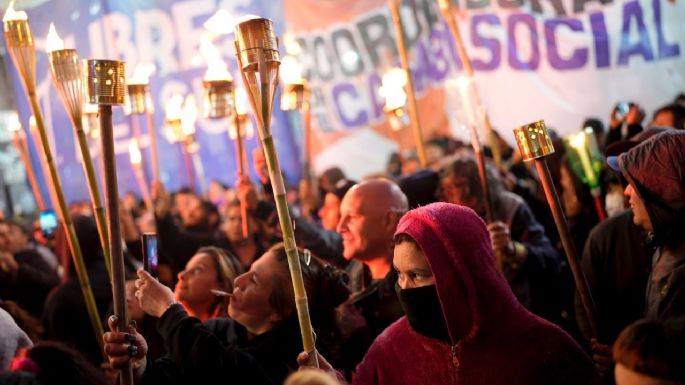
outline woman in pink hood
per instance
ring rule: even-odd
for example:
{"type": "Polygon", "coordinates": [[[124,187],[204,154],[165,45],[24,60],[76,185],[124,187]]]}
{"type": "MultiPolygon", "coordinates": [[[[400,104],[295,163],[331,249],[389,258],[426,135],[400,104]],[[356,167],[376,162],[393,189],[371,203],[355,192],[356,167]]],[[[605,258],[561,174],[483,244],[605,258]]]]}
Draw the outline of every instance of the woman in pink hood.
{"type": "Polygon", "coordinates": [[[496,266],[489,235],[484,223],[471,209],[449,203],[435,203],[408,212],[401,220],[395,234],[394,265],[399,274],[396,290],[406,314],[379,335],[358,367],[353,383],[357,385],[410,385],[460,384],[473,385],[588,384],[595,378],[592,362],[570,336],[554,325],[534,315],[519,304],[496,266]]]}

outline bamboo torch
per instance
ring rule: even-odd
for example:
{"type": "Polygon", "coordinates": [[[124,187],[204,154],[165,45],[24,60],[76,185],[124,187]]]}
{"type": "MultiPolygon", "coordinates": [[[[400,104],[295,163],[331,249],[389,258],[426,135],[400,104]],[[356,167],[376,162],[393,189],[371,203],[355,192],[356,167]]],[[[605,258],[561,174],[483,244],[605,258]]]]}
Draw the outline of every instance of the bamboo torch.
{"type": "Polygon", "coordinates": [[[155,70],[155,66],[151,64],[139,64],[135,69],[132,78],[127,82],[128,98],[128,107],[130,110],[130,117],[135,137],[140,146],[140,133],[138,115],[146,114],[147,121],[150,152],[150,158],[152,166],[153,180],[160,181],[160,173],[158,153],[156,129],[154,125],[154,104],[151,97],[149,87],[149,77],[155,70]]]}
{"type": "Polygon", "coordinates": [[[144,202],[148,211],[149,212],[153,212],[153,207],[148,187],[147,185],[142,167],[142,156],[136,138],[131,138],[129,142],[129,154],[130,162],[144,202]]]}
{"type": "Polygon", "coordinates": [[[90,284],[80,246],[66,202],[48,138],[36,91],[35,66],[35,46],[32,32],[29,25],[26,13],[22,11],[16,13],[12,3],[6,12],[3,21],[7,48],[21,78],[31,106],[36,122],[36,128],[39,135],[46,165],[57,203],[65,228],[68,243],[87,308],[91,324],[96,335],[96,339],[102,350],[103,345],[102,336],[103,330],[90,284]]]}
{"type": "Polygon", "coordinates": [[[37,207],[41,211],[45,211],[47,207],[43,198],[37,178],[29,156],[28,144],[17,114],[13,113],[10,117],[10,120],[8,126],[12,136],[12,143],[20,157],[24,166],[29,184],[35,199],[37,207]]]}
{"type": "Polygon", "coordinates": [[[180,143],[184,165],[188,182],[195,192],[197,191],[193,166],[186,148],[186,136],[183,127],[183,116],[184,100],[183,96],[177,93],[173,93],[167,102],[165,108],[166,115],[165,120],[166,124],[165,135],[167,140],[171,143],[180,143]]]}
{"type": "Polygon", "coordinates": [[[53,24],[51,24],[47,40],[47,49],[53,82],[72,122],[80,151],[84,173],[86,177],[92,205],[103,251],[104,258],[108,273],[111,281],[109,245],[109,240],[106,228],[105,212],[98,183],[85,132],[82,119],[84,99],[83,92],[83,76],[82,67],[76,49],[64,49],[64,43],[57,33],[53,24]]]}
{"type": "Polygon", "coordinates": [[[264,150],[283,237],[293,285],[304,350],[309,353],[310,365],[318,367],[318,363],[313,332],[310,319],[302,273],[295,241],[293,225],[287,204],[286,191],[270,126],[273,101],[278,81],[279,63],[278,40],[271,20],[262,18],[254,18],[243,21],[235,26],[236,51],[243,81],[247,88],[249,100],[256,118],[258,131],[264,150]]]}
{"type": "Polygon", "coordinates": [[[549,205],[573,274],[574,280],[590,325],[592,337],[597,337],[596,314],[596,309],[583,271],[579,263],[576,252],[562,208],[545,158],[554,153],[554,148],[543,119],[523,126],[513,130],[523,161],[529,161],[534,160],[549,205]]]}
{"type": "Polygon", "coordinates": [[[187,162],[190,162],[193,178],[200,181],[200,194],[204,195],[206,191],[206,187],[204,170],[199,153],[199,144],[196,139],[196,133],[197,107],[194,95],[187,95],[183,107],[181,119],[181,125],[184,139],[183,142],[184,153],[187,158],[187,162]]]}
{"type": "Polygon", "coordinates": [[[282,61],[280,71],[281,79],[283,82],[283,90],[281,95],[280,106],[282,111],[299,111],[302,119],[304,136],[303,145],[303,177],[307,180],[311,179],[311,144],[312,136],[310,102],[310,91],[309,86],[306,80],[302,78],[300,65],[294,57],[290,56],[285,56],[282,61]]]}
{"type": "Polygon", "coordinates": [[[407,73],[403,70],[399,68],[392,68],[383,74],[381,87],[379,89],[379,94],[385,99],[384,110],[389,123],[392,129],[392,132],[396,134],[397,142],[399,149],[403,150],[402,139],[399,131],[403,128],[411,124],[406,105],[407,101],[407,95],[405,89],[407,82],[407,73]]]}
{"type": "MultiPolygon", "coordinates": [[[[89,102],[99,106],[100,128],[102,152],[104,166],[105,192],[105,200],[107,209],[108,225],[110,240],[110,251],[112,267],[112,284],[114,315],[116,316],[118,330],[126,330],[129,323],[126,304],[124,266],[119,210],[119,196],[118,191],[112,117],[112,105],[124,105],[126,92],[125,75],[125,63],[121,61],[110,60],[90,59],[87,63],[87,86],[89,102]]],[[[130,362],[121,371],[120,379],[122,385],[133,384],[133,380],[130,362]]]]}
{"type": "Polygon", "coordinates": [[[408,104],[409,114],[415,142],[420,163],[422,168],[427,168],[427,161],[421,126],[419,117],[417,104],[411,74],[407,49],[402,26],[400,11],[400,6],[401,0],[387,0],[391,11],[400,59],[402,67],[406,74],[406,78],[407,82],[406,91],[408,98],[408,104]]]}
{"type": "MultiPolygon", "coordinates": [[[[457,46],[458,53],[464,67],[465,75],[473,82],[474,72],[473,67],[467,52],[455,19],[453,14],[451,0],[438,0],[439,6],[451,32],[457,46]]],[[[483,108],[479,113],[490,146],[495,164],[500,169],[502,161],[497,140],[492,129],[488,115],[483,108]]],[[[475,105],[481,108],[481,103],[479,95],[474,83],[474,89],[475,105]]]]}
{"type": "MultiPolygon", "coordinates": [[[[235,151],[238,179],[246,175],[245,168],[243,139],[240,133],[239,118],[235,109],[235,95],[233,79],[228,70],[228,66],[210,40],[205,34],[200,44],[203,55],[208,66],[203,82],[205,93],[206,116],[211,119],[230,119],[228,133],[235,146],[235,151]],[[237,134],[233,137],[231,127],[235,129],[237,134]]],[[[248,212],[246,202],[240,201],[242,234],[245,239],[249,238],[248,212]]]]}

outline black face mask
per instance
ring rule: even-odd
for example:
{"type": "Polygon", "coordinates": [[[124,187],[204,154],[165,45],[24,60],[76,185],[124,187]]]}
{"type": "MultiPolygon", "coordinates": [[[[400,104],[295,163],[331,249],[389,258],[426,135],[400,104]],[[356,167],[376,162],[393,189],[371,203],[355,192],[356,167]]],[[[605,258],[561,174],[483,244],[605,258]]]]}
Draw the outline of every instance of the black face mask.
{"type": "Polygon", "coordinates": [[[395,288],[398,298],[412,328],[418,333],[427,337],[439,339],[451,345],[451,342],[442,310],[438,297],[436,286],[432,285],[408,289],[401,289],[397,283],[395,288]]]}

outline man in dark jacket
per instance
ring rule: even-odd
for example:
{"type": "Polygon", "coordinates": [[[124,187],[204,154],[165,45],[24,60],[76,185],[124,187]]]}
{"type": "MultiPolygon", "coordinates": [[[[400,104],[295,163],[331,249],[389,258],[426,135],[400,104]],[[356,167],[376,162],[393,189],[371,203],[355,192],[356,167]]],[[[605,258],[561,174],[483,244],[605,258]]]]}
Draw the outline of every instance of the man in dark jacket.
{"type": "Polygon", "coordinates": [[[648,234],[648,242],[657,247],[653,260],[652,270],[647,285],[645,317],[660,320],[685,314],[685,226],[685,133],[681,131],[669,130],[653,137],[620,156],[607,158],[609,165],[620,172],[629,184],[624,193],[629,198],[635,224],[643,228],[648,234]]]}

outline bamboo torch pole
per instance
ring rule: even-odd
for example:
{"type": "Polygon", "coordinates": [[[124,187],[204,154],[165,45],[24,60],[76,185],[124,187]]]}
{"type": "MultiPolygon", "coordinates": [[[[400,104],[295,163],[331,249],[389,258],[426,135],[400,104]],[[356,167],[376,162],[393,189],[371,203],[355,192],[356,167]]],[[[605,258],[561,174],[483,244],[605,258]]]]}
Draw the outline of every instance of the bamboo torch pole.
{"type": "Polygon", "coordinates": [[[36,127],[39,134],[45,161],[49,172],[50,181],[54,189],[59,211],[63,221],[68,243],[89,315],[90,320],[97,341],[102,351],[103,345],[102,335],[103,330],[83,259],[80,246],[66,201],[53,156],[49,143],[42,112],[40,108],[36,91],[35,70],[35,46],[32,32],[29,25],[27,16],[25,12],[16,12],[11,5],[3,19],[7,48],[21,78],[31,106],[36,122],[36,127]]]}
{"type": "MultiPolygon", "coordinates": [[[[89,102],[99,106],[102,153],[104,166],[105,192],[105,200],[107,209],[108,225],[110,240],[110,251],[112,267],[112,284],[114,315],[116,316],[118,330],[126,330],[129,323],[126,304],[124,266],[122,243],[119,214],[119,198],[116,167],[116,157],[114,146],[112,115],[112,105],[124,105],[126,92],[125,75],[125,63],[121,61],[107,60],[88,60],[87,64],[88,76],[87,86],[89,102]]],[[[121,371],[120,382],[123,385],[133,384],[131,366],[129,362],[121,371]]]]}
{"type": "Polygon", "coordinates": [[[98,183],[97,176],[90,153],[82,119],[84,99],[83,94],[83,71],[76,49],[64,49],[62,41],[51,23],[48,39],[48,54],[53,83],[58,92],[72,123],[79,148],[84,172],[88,187],[94,214],[108,274],[111,281],[111,272],[109,248],[109,239],[107,234],[105,212],[98,183]]]}
{"type": "MultiPolygon", "coordinates": [[[[473,81],[474,72],[473,67],[467,52],[454,16],[452,10],[451,0],[438,0],[439,6],[451,32],[457,46],[458,53],[463,65],[465,74],[473,81]]],[[[491,126],[487,112],[483,109],[481,118],[483,126],[485,130],[485,134],[490,145],[495,165],[500,169],[502,162],[501,155],[494,132],[491,126]]],[[[479,108],[482,106],[477,89],[474,84],[474,91],[475,105],[479,108]]]]}
{"type": "Polygon", "coordinates": [[[236,51],[243,81],[247,88],[250,102],[258,124],[258,129],[264,150],[282,232],[291,275],[304,350],[309,353],[311,366],[318,366],[313,330],[311,324],[299,257],[296,246],[292,221],[287,204],[286,191],[270,126],[274,94],[278,82],[279,62],[278,42],[271,19],[255,18],[243,21],[235,26],[236,51]]]}
{"type": "Polygon", "coordinates": [[[401,64],[403,69],[407,75],[406,91],[408,98],[407,105],[408,103],[409,114],[418,156],[422,168],[427,168],[427,159],[423,139],[423,135],[418,112],[418,108],[412,80],[410,66],[406,44],[403,31],[400,10],[400,6],[401,0],[388,0],[392,16],[401,64]]]}
{"type": "Polygon", "coordinates": [[[591,329],[592,337],[597,337],[596,309],[586,278],[578,260],[576,252],[570,233],[567,222],[546,161],[546,157],[554,153],[554,148],[546,128],[544,121],[540,120],[515,129],[514,132],[520,152],[524,161],[535,161],[542,185],[549,205],[573,274],[574,280],[580,296],[591,329]]]}

